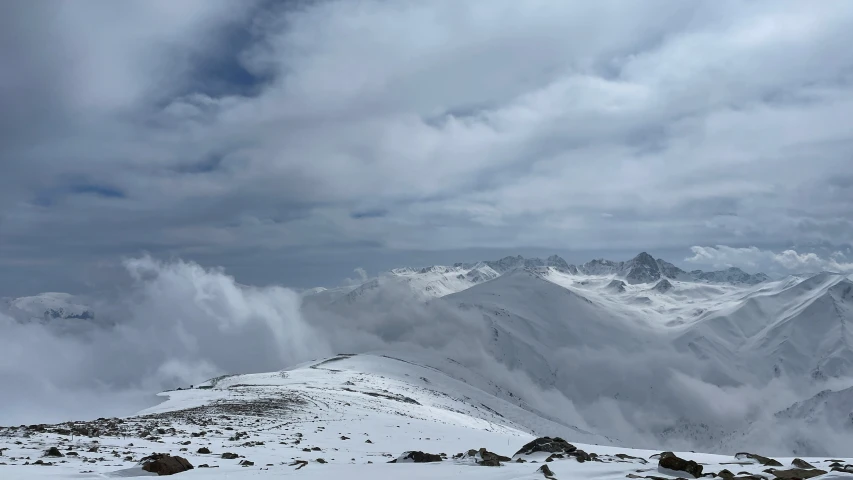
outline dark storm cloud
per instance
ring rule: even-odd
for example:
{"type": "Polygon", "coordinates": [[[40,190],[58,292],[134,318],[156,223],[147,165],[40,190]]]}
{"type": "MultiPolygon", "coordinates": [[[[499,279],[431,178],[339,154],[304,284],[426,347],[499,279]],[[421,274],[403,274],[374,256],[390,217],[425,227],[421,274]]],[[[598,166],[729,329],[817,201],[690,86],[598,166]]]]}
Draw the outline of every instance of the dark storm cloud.
{"type": "Polygon", "coordinates": [[[100,1],[66,2],[11,2],[0,6],[0,102],[0,265],[14,267],[16,277],[29,265],[79,271],[85,266],[141,252],[185,256],[256,272],[245,279],[270,278],[260,262],[239,263],[246,253],[285,257],[306,247],[345,251],[344,246],[378,245],[387,251],[539,247],[585,250],[685,248],[694,245],[789,245],[804,241],[846,243],[853,234],[853,200],[848,181],[853,142],[848,121],[853,110],[853,6],[848,2],[640,2],[354,2],[100,1]]]}

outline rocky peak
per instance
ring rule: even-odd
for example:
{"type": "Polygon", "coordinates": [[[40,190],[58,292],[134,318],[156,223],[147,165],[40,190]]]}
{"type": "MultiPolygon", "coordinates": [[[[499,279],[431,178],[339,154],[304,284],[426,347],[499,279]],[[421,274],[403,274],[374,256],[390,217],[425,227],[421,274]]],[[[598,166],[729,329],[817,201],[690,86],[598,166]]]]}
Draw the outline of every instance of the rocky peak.
{"type": "Polygon", "coordinates": [[[666,278],[662,278],[652,289],[658,292],[663,293],[667,292],[673,288],[673,286],[666,278]]]}
{"type": "Polygon", "coordinates": [[[555,254],[548,257],[545,262],[546,266],[552,267],[559,271],[568,273],[577,274],[579,269],[573,265],[569,265],[564,259],[559,256],[555,254]]]}
{"type": "Polygon", "coordinates": [[[642,252],[625,264],[627,268],[626,279],[627,283],[631,284],[644,283],[650,283],[656,281],[662,276],[658,264],[652,256],[646,252],[642,252]]]}

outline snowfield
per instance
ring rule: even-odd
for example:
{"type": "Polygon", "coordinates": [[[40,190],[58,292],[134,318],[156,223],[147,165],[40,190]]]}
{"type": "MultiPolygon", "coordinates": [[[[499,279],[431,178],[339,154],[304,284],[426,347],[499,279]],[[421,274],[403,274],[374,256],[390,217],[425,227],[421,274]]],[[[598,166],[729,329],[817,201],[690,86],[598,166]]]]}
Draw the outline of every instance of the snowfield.
{"type": "MultiPolygon", "coordinates": [[[[451,478],[526,479],[546,478],[537,468],[547,464],[556,479],[692,478],[689,474],[658,467],[657,450],[626,449],[610,445],[613,441],[544,419],[437,370],[408,360],[379,354],[340,355],[278,372],[220,377],[185,390],[165,392],[163,403],[126,419],[106,419],[49,426],[35,425],[0,429],[0,478],[108,478],[152,475],[137,465],[140,459],[155,452],[183,456],[196,468],[179,474],[183,478],[237,478],[282,477],[322,479],[451,478]],[[546,462],[549,453],[515,454],[525,444],[540,436],[560,436],[593,457],[584,463],[569,455],[546,462]],[[465,452],[482,448],[510,458],[499,467],[480,466],[465,452]],[[389,463],[409,450],[445,455],[443,461],[431,463],[389,463]],[[43,456],[50,447],[57,447],[62,457],[43,456]]],[[[698,462],[706,472],[730,471],[742,478],[783,478],[794,458],[775,458],[784,466],[776,468],[778,476],[756,461],[733,456],[677,452],[678,457],[698,462]]],[[[828,465],[853,463],[848,459],[804,458],[809,464],[829,472],[820,478],[851,478],[851,474],[833,471],[828,465]]]]}

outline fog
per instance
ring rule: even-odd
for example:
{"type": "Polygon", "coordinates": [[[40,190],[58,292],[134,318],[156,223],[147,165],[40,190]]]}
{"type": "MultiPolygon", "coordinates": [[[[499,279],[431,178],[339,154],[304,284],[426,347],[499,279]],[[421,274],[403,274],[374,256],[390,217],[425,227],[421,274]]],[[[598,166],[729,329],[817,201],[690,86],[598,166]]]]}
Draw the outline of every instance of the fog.
{"type": "Polygon", "coordinates": [[[56,319],[47,322],[25,321],[0,312],[0,405],[0,424],[8,425],[130,415],[158,401],[154,394],[167,389],[190,386],[217,375],[277,370],[334,354],[379,351],[421,352],[427,358],[453,358],[479,377],[515,394],[526,406],[563,423],[605,435],[626,446],[731,452],[759,443],[764,454],[842,454],[853,442],[844,420],[811,419],[809,423],[775,418],[773,414],[826,388],[841,389],[852,384],[843,379],[820,385],[785,377],[762,381],[745,374],[740,376],[676,350],[662,341],[632,350],[621,349],[615,336],[612,344],[537,351],[555,372],[505,365],[490,353],[491,330],[476,310],[460,310],[447,301],[422,302],[408,289],[388,285],[363,302],[333,306],[304,302],[299,292],[283,287],[255,287],[241,285],[221,269],[206,269],[182,260],[162,261],[147,256],[124,260],[124,279],[88,299],[96,312],[96,320],[56,319]],[[688,430],[661,431],[677,425],[690,425],[688,430]]]}

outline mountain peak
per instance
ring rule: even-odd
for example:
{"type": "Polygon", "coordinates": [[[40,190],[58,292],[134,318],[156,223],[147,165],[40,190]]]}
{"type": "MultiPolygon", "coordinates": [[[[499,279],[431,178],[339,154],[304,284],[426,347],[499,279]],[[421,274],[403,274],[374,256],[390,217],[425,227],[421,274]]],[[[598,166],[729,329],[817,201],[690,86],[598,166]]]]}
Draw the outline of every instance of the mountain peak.
{"type": "Polygon", "coordinates": [[[626,274],[626,281],[631,284],[642,283],[649,283],[657,280],[661,278],[660,268],[654,258],[646,252],[642,252],[627,263],[628,270],[626,274]]]}
{"type": "Polygon", "coordinates": [[[655,263],[655,259],[647,252],[643,251],[633,258],[632,261],[639,263],[650,264],[655,263]]]}

